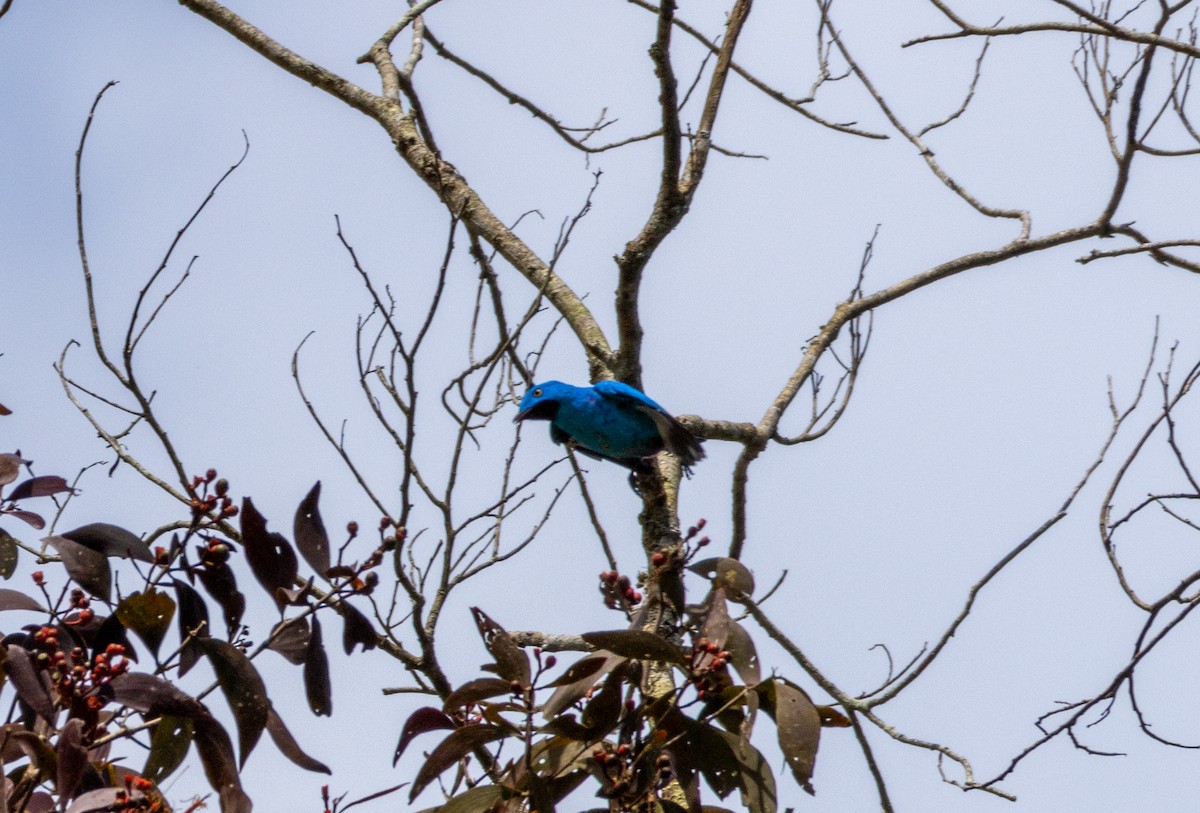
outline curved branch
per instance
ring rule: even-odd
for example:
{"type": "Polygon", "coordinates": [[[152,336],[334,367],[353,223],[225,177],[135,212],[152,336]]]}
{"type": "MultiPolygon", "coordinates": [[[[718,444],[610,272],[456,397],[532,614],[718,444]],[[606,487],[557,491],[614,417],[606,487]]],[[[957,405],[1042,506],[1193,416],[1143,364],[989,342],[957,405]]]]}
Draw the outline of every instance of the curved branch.
{"type": "Polygon", "coordinates": [[[663,119],[663,163],[658,194],[651,213],[639,234],[629,242],[617,260],[618,274],[616,305],[619,339],[619,350],[613,372],[618,379],[641,387],[641,345],[643,334],[638,308],[642,274],[654,252],[682,220],[701,181],[710,151],[712,132],[735,50],[751,5],[750,0],[737,0],[729,15],[724,38],[713,70],[697,130],[691,141],[691,149],[681,172],[681,143],[674,75],[670,63],[670,38],[674,17],[674,1],[668,0],[662,4],[657,38],[651,52],[660,84],[660,102],[663,119]]]}
{"type": "MultiPolygon", "coordinates": [[[[383,127],[410,168],[432,189],[451,214],[460,218],[536,287],[563,316],[579,338],[587,354],[593,377],[599,377],[612,366],[612,353],[602,330],[580,298],[536,253],[496,216],[454,166],[440,157],[425,140],[412,112],[405,112],[398,99],[373,94],[290,50],[214,0],[180,0],[182,5],[215,24],[276,65],[374,119],[383,127]]],[[[395,69],[386,48],[373,48],[372,54],[384,80],[395,69]]]]}

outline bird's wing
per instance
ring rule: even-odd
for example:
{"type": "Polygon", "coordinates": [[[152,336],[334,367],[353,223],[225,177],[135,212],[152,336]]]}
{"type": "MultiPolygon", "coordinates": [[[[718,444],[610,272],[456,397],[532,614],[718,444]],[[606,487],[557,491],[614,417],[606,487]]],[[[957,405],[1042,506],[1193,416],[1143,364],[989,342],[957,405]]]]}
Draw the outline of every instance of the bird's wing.
{"type": "Polygon", "coordinates": [[[658,404],[643,393],[628,385],[615,381],[601,381],[593,389],[605,398],[623,406],[634,410],[650,418],[653,422],[666,448],[678,457],[685,468],[694,464],[703,458],[705,454],[699,440],[677,420],[658,404]]]}

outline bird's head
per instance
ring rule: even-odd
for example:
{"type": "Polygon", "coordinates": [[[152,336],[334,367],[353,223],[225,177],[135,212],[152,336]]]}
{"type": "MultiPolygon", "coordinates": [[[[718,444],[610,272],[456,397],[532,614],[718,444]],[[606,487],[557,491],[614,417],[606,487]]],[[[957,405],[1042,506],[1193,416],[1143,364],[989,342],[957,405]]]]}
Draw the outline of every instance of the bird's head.
{"type": "Polygon", "coordinates": [[[557,413],[560,405],[560,399],[571,386],[558,381],[547,381],[535,385],[528,390],[520,402],[518,414],[514,417],[514,422],[530,419],[541,420],[553,420],[557,413]]]}

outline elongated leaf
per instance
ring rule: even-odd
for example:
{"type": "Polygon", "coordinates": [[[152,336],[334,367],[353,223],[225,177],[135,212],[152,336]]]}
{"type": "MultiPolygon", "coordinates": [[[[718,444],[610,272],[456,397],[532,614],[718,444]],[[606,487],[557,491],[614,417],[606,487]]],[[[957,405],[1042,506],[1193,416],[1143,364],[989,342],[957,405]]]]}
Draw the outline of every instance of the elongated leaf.
{"type": "Polygon", "coordinates": [[[24,499],[55,495],[60,493],[71,492],[71,488],[63,478],[58,476],[49,475],[34,477],[26,480],[14,487],[11,492],[7,495],[7,499],[14,502],[24,499]]]}
{"type": "Polygon", "coordinates": [[[815,706],[820,718],[822,727],[846,728],[852,726],[852,722],[849,718],[836,708],[829,706],[815,706]]]}
{"type": "Polygon", "coordinates": [[[0,611],[13,610],[28,610],[46,613],[46,610],[35,600],[30,596],[18,590],[0,588],[0,611]]]}
{"type": "Polygon", "coordinates": [[[202,596],[189,585],[177,579],[173,579],[178,609],[178,629],[180,640],[184,642],[180,652],[179,677],[187,673],[204,653],[194,638],[210,637],[210,630],[207,606],[202,596]]]}
{"type": "Polygon", "coordinates": [[[142,672],[128,672],[111,680],[110,685],[116,702],[150,717],[165,715],[180,717],[195,718],[208,714],[202,703],[173,684],[157,676],[142,672]]]}
{"type": "Polygon", "coordinates": [[[210,786],[218,793],[222,813],[250,813],[252,806],[249,799],[242,790],[229,736],[222,726],[208,715],[194,720],[194,741],[210,786]]]}
{"type": "Polygon", "coordinates": [[[222,690],[234,715],[239,737],[239,763],[243,764],[257,742],[266,724],[270,704],[262,678],[247,656],[240,650],[226,642],[210,637],[199,642],[212,663],[222,690]]]}
{"type": "Polygon", "coordinates": [[[711,590],[707,604],[707,608],[701,628],[701,634],[720,649],[724,649],[729,633],[730,618],[724,590],[718,588],[711,590]]]}
{"type": "Polygon", "coordinates": [[[500,785],[479,785],[451,798],[438,808],[438,813],[486,813],[496,808],[497,803],[505,800],[508,790],[500,785]]]}
{"type": "Polygon", "coordinates": [[[130,558],[149,563],[154,562],[154,556],[148,545],[132,532],[118,526],[102,522],[85,525],[61,535],[108,557],[130,558]]]}
{"type": "Polygon", "coordinates": [[[268,649],[277,652],[292,664],[299,665],[305,663],[311,634],[307,620],[303,618],[294,618],[279,622],[272,629],[269,639],[268,649]]]}
{"type": "Polygon", "coordinates": [[[418,735],[433,730],[452,730],[456,727],[453,719],[439,709],[431,707],[422,707],[414,711],[409,717],[404,725],[400,739],[394,753],[393,768],[413,738],[418,735]]]}
{"type": "Polygon", "coordinates": [[[48,536],[43,540],[58,552],[69,575],[80,587],[93,596],[106,602],[110,601],[112,581],[111,569],[105,555],[64,536],[48,536]]]}
{"type": "Polygon", "coordinates": [[[245,609],[245,596],[238,590],[234,573],[226,563],[206,565],[198,569],[197,573],[205,589],[221,607],[226,625],[227,637],[232,640],[240,629],[242,616],[245,609]]]}
{"type": "Polygon", "coordinates": [[[775,717],[780,747],[796,781],[809,795],[814,793],[811,781],[820,738],[821,716],[805,692],[781,680],[775,680],[775,717]]]}
{"type": "MultiPolygon", "coordinates": [[[[99,622],[94,632],[86,642],[94,654],[105,652],[110,644],[120,644],[124,649],[124,656],[131,661],[138,661],[138,654],[137,650],[129,639],[126,628],[115,615],[105,617],[96,615],[93,619],[93,623],[99,622]]],[[[61,629],[68,630],[74,630],[73,625],[66,625],[61,629]]]]}
{"type": "Polygon", "coordinates": [[[82,742],[82,730],[85,722],[80,718],[69,719],[60,731],[57,744],[57,770],[56,789],[61,798],[70,798],[78,787],[88,765],[88,753],[82,742]]]}
{"type": "Polygon", "coordinates": [[[662,661],[685,666],[688,661],[681,649],[660,636],[645,630],[615,630],[583,633],[582,638],[588,643],[600,649],[608,650],[618,655],[637,660],[662,661]]]}
{"type": "Polygon", "coordinates": [[[308,703],[313,714],[317,716],[330,716],[332,712],[331,686],[328,659],[323,645],[321,626],[315,613],[311,619],[311,630],[303,668],[303,676],[308,703]]]}
{"type": "Polygon", "coordinates": [[[495,660],[497,672],[501,678],[519,683],[521,687],[529,687],[531,679],[531,668],[528,655],[516,645],[506,631],[477,607],[471,607],[480,634],[486,646],[495,660]]]}
{"type": "Polygon", "coordinates": [[[0,529],[0,578],[9,579],[15,571],[19,557],[19,549],[16,538],[3,529],[0,529]]]}
{"type": "Polygon", "coordinates": [[[596,677],[606,664],[608,659],[605,655],[590,655],[571,665],[557,678],[546,686],[551,687],[559,687],[592,677],[596,677]]]}
{"type": "Polygon", "coordinates": [[[280,534],[267,531],[267,521],[254,506],[250,497],[245,497],[240,513],[242,540],[246,558],[257,580],[282,610],[286,602],[276,591],[291,587],[298,574],[298,562],[290,543],[280,534]]]}
{"type": "Polygon", "coordinates": [[[742,743],[738,735],[715,728],[703,723],[688,721],[688,743],[690,756],[714,792],[722,799],[735,789],[741,789],[743,803],[749,813],[775,813],[778,801],[772,771],[762,754],[749,743],[742,743]]]}
{"type": "Polygon", "coordinates": [[[194,735],[194,724],[191,718],[168,715],[162,715],[151,736],[149,753],[141,775],[157,783],[161,783],[176,770],[186,756],[194,735]]]}
{"type": "Polygon", "coordinates": [[[97,813],[121,808],[125,805],[118,806],[121,800],[125,799],[133,803],[144,802],[145,798],[143,793],[136,790],[127,793],[125,787],[105,787],[91,790],[76,797],[66,809],[66,813],[97,813]]]}
{"type": "Polygon", "coordinates": [[[598,739],[608,735],[616,726],[619,721],[622,708],[622,680],[620,672],[610,672],[600,690],[593,695],[584,707],[581,722],[588,729],[593,732],[593,736],[598,739]]]}
{"type": "Polygon", "coordinates": [[[36,530],[43,530],[46,526],[45,520],[41,515],[31,511],[8,508],[0,509],[0,514],[13,517],[21,520],[36,530]]]}
{"type": "Polygon", "coordinates": [[[329,540],[318,507],[321,484],[318,480],[302,501],[296,511],[294,522],[294,536],[297,547],[308,565],[317,573],[323,575],[327,572],[331,564],[329,540]]]}
{"type": "Polygon", "coordinates": [[[55,715],[54,704],[32,661],[29,651],[17,644],[9,643],[6,648],[6,657],[4,661],[4,669],[18,696],[35,712],[48,722],[53,723],[55,715]]]}
{"type": "Polygon", "coordinates": [[[731,600],[737,600],[740,595],[748,596],[753,594],[755,585],[753,577],[749,569],[738,560],[730,558],[721,558],[716,565],[716,571],[713,581],[713,586],[725,588],[731,600]]]}
{"type": "Polygon", "coordinates": [[[730,662],[739,675],[747,686],[756,686],[761,680],[761,669],[754,642],[743,626],[734,621],[730,620],[728,628],[728,636],[724,646],[730,655],[730,662]]]}
{"type": "Polygon", "coordinates": [[[489,678],[485,677],[469,681],[453,691],[445,700],[444,709],[448,712],[459,708],[463,708],[489,698],[502,695],[508,695],[512,693],[512,682],[501,678],[489,678]]]}
{"type": "Polygon", "coordinates": [[[356,645],[361,645],[364,652],[375,648],[378,644],[378,636],[372,623],[367,617],[348,602],[344,601],[337,607],[343,618],[343,646],[345,654],[350,655],[356,645]]]}
{"type": "Polygon", "coordinates": [[[331,775],[331,771],[327,766],[310,756],[302,750],[276,711],[273,707],[269,710],[266,728],[274,743],[281,753],[292,762],[305,770],[331,775]]]}
{"type": "Polygon", "coordinates": [[[740,787],[740,766],[729,740],[724,737],[725,732],[707,724],[687,719],[685,723],[687,731],[687,745],[690,758],[715,794],[722,799],[740,787]]]}
{"type": "Polygon", "coordinates": [[[555,684],[559,684],[552,696],[545,703],[542,710],[545,719],[549,720],[585,696],[589,689],[608,672],[627,661],[627,658],[604,651],[599,651],[572,665],[555,684]],[[559,683],[569,674],[576,675],[575,680],[559,683]],[[599,666],[593,671],[594,662],[597,658],[601,660],[599,666]]]}
{"type": "Polygon", "coordinates": [[[115,614],[125,627],[134,631],[156,656],[162,641],[171,624],[176,608],[174,600],[166,593],[151,589],[144,593],[136,592],[128,596],[117,605],[115,614]]]}
{"type": "Polygon", "coordinates": [[[10,453],[0,454],[0,488],[14,482],[19,475],[21,466],[32,461],[25,461],[19,455],[10,453]]]}
{"type": "Polygon", "coordinates": [[[438,777],[442,772],[451,767],[477,747],[502,738],[507,735],[506,730],[495,726],[479,724],[475,724],[456,729],[431,752],[419,771],[413,782],[409,797],[410,803],[432,781],[438,777]]]}

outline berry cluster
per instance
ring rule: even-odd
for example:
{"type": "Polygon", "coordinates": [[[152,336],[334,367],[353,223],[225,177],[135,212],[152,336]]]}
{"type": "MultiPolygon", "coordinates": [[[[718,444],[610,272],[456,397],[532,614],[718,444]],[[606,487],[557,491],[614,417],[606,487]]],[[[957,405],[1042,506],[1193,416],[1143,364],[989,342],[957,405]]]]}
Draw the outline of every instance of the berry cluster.
{"type": "MultiPolygon", "coordinates": [[[[70,708],[82,701],[85,708],[91,712],[97,712],[105,704],[97,695],[97,690],[108,683],[114,678],[127,672],[129,668],[129,662],[125,657],[125,647],[120,644],[109,644],[104,652],[95,654],[89,659],[83,647],[75,647],[65,652],[60,646],[58,628],[50,626],[43,626],[33,633],[35,665],[48,673],[54,690],[62,706],[70,708]]],[[[77,616],[92,610],[84,608],[77,616]]]]}
{"type": "Polygon", "coordinates": [[[124,778],[124,789],[116,791],[114,804],[107,809],[119,813],[156,813],[169,810],[161,794],[156,791],[154,782],[144,777],[127,774],[124,778]]]}
{"type": "Polygon", "coordinates": [[[610,609],[634,606],[641,602],[643,597],[641,593],[634,589],[629,578],[614,571],[604,571],[599,575],[600,583],[599,588],[604,600],[605,605],[610,609]]]}
{"type": "Polygon", "coordinates": [[[604,786],[598,795],[604,798],[617,799],[628,795],[633,788],[635,779],[633,767],[632,748],[628,743],[622,743],[613,747],[607,744],[592,751],[591,759],[604,786]]]}
{"type": "Polygon", "coordinates": [[[691,657],[691,665],[692,681],[696,688],[698,698],[703,698],[714,693],[718,693],[731,684],[728,669],[730,653],[704,637],[700,637],[693,646],[691,657]]]}
{"type": "Polygon", "coordinates": [[[228,496],[229,484],[226,479],[217,479],[217,470],[209,468],[203,477],[198,475],[193,478],[191,485],[192,496],[189,502],[193,516],[193,523],[199,524],[205,517],[214,521],[228,519],[237,515],[239,509],[233,503],[232,498],[228,496]]]}

